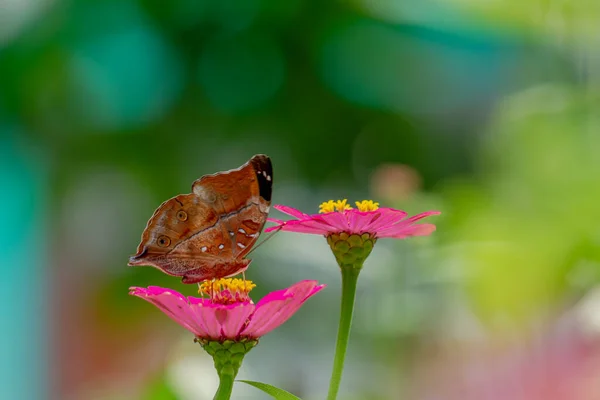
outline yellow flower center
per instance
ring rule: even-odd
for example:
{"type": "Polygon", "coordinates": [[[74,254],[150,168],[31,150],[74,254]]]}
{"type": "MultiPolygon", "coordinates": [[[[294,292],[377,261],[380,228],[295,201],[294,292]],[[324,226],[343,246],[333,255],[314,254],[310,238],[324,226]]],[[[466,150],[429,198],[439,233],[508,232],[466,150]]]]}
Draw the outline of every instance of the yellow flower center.
{"type": "Polygon", "coordinates": [[[379,207],[379,203],[371,200],[363,200],[361,201],[356,201],[355,203],[359,211],[364,212],[377,210],[379,207]]]}
{"type": "MultiPolygon", "coordinates": [[[[330,200],[319,205],[319,213],[342,212],[346,210],[351,210],[352,208],[347,202],[347,198],[342,200],[330,200]]],[[[379,207],[379,203],[375,202],[371,200],[364,200],[360,201],[355,201],[358,210],[363,212],[370,211],[376,211],[379,207]]]]}
{"type": "Polygon", "coordinates": [[[353,208],[351,206],[347,204],[347,199],[342,199],[344,200],[335,200],[337,201],[330,200],[321,204],[319,207],[319,213],[328,213],[336,211],[341,212],[345,210],[349,210],[353,208]]]}
{"type": "Polygon", "coordinates": [[[252,281],[235,278],[222,278],[220,279],[203,281],[199,286],[199,294],[208,296],[214,303],[229,304],[240,302],[250,301],[249,292],[256,286],[252,281]]]}

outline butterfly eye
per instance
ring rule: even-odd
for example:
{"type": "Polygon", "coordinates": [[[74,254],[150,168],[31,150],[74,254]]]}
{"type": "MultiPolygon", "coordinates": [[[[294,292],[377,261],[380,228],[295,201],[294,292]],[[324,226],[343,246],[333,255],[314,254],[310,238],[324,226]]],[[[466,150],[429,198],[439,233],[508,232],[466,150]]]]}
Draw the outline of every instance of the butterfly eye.
{"type": "Polygon", "coordinates": [[[167,247],[169,246],[171,242],[170,238],[164,235],[160,236],[159,236],[157,240],[157,243],[159,247],[167,247]]]}
{"type": "Polygon", "coordinates": [[[181,210],[177,212],[176,216],[178,220],[182,221],[186,221],[188,217],[187,213],[185,211],[181,210]]]}

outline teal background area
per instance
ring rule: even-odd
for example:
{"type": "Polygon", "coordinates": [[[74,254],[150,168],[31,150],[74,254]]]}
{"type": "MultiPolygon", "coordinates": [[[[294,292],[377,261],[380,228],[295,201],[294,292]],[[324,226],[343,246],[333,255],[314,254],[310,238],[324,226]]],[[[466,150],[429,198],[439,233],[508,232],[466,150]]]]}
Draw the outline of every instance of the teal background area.
{"type": "Polygon", "coordinates": [[[0,127],[0,184],[2,191],[0,224],[3,228],[0,238],[6,244],[1,269],[3,277],[0,281],[0,308],[3,322],[0,337],[0,351],[3,361],[0,365],[0,385],[3,397],[35,399],[43,398],[49,389],[48,372],[48,349],[46,343],[49,333],[49,308],[45,300],[48,296],[45,276],[44,261],[46,249],[44,235],[46,227],[44,213],[47,190],[45,186],[43,169],[20,148],[14,127],[0,127]]]}

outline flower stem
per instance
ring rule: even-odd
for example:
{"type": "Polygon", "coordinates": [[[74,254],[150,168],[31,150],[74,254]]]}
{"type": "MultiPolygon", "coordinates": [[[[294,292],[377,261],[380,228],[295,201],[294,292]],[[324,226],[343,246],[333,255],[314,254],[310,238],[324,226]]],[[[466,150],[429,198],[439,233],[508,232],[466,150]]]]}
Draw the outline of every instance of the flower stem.
{"type": "Polygon", "coordinates": [[[231,396],[232,391],[235,378],[234,374],[221,373],[219,376],[219,386],[216,393],[215,392],[214,400],[229,400],[231,396]]]}
{"type": "Polygon", "coordinates": [[[244,356],[254,347],[258,344],[258,340],[243,339],[239,341],[230,340],[226,340],[222,342],[209,340],[196,337],[195,341],[199,343],[207,353],[213,357],[214,365],[219,377],[220,383],[213,400],[229,400],[231,395],[235,378],[241,366],[244,356]]]}
{"type": "Polygon", "coordinates": [[[350,331],[353,315],[354,303],[358,277],[361,269],[351,265],[340,265],[342,274],[342,291],[340,315],[337,338],[336,348],[333,367],[327,400],[335,400],[338,393],[341,381],[345,357],[348,344],[350,331]]]}

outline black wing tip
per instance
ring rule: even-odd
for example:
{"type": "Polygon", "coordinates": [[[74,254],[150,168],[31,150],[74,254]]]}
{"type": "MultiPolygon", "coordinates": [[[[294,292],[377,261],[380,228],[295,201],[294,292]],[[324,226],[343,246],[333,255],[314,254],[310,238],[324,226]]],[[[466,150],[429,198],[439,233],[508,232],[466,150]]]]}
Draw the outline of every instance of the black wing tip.
{"type": "Polygon", "coordinates": [[[252,166],[257,175],[259,187],[260,196],[268,202],[272,201],[271,200],[272,189],[273,179],[273,170],[271,160],[267,155],[262,154],[258,154],[249,159],[252,166]]]}
{"type": "Polygon", "coordinates": [[[258,167],[258,166],[262,167],[266,170],[267,169],[272,169],[272,166],[270,157],[264,154],[257,154],[252,157],[251,156],[250,162],[253,166],[258,167]]]}

